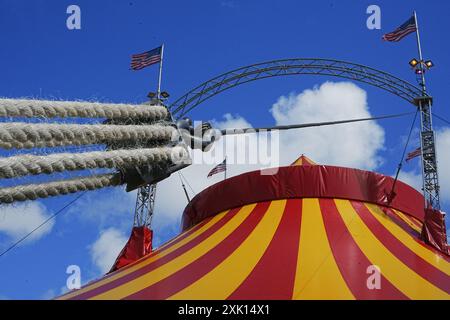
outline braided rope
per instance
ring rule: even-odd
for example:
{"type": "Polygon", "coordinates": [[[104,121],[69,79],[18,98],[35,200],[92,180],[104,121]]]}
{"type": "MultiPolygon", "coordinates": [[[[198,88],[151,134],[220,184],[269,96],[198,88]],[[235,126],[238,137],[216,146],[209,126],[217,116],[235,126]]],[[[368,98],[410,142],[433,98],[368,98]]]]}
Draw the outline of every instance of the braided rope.
{"type": "Polygon", "coordinates": [[[103,118],[114,119],[133,118],[157,120],[167,118],[168,114],[168,110],[163,106],[134,105],[130,104],[119,104],[92,102],[74,101],[54,101],[26,99],[0,99],[0,117],[24,117],[31,118],[35,117],[56,118],[81,117],[84,118],[103,118]]]}
{"type": "Polygon", "coordinates": [[[40,147],[51,147],[73,145],[83,145],[123,141],[170,140],[175,130],[172,126],[152,125],[89,125],[67,124],[40,124],[18,123],[0,123],[0,147],[5,149],[20,148],[22,149],[40,147]]]}
{"type": "Polygon", "coordinates": [[[141,166],[159,162],[174,161],[187,158],[187,149],[177,146],[172,148],[168,147],[150,148],[125,150],[101,151],[97,151],[81,153],[57,153],[44,156],[28,155],[22,155],[4,158],[0,158],[0,178],[12,178],[29,175],[50,174],[57,172],[69,171],[100,168],[127,168],[135,166],[141,166]]]}
{"type": "Polygon", "coordinates": [[[23,185],[0,189],[0,203],[10,203],[18,201],[35,200],[39,198],[45,198],[73,193],[81,191],[92,190],[119,185],[122,183],[119,174],[104,174],[94,176],[57,181],[47,183],[23,185]]]}

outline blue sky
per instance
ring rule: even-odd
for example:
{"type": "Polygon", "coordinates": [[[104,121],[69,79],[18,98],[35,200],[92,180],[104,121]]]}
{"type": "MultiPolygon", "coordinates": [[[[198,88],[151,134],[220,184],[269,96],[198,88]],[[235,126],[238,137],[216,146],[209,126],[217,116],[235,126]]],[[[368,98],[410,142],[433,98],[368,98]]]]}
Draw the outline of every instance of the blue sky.
{"type": "MultiPolygon", "coordinates": [[[[166,46],[162,88],[171,94],[170,102],[203,81],[240,66],[281,58],[306,57],[334,58],[359,63],[383,70],[414,83],[415,77],[408,65],[409,59],[417,56],[414,36],[409,36],[399,43],[384,43],[381,39],[382,34],[391,31],[406,20],[414,9],[418,10],[424,56],[433,60],[436,66],[427,74],[429,91],[434,97],[434,112],[450,120],[450,115],[445,98],[450,89],[449,72],[450,45],[447,40],[449,3],[442,1],[255,1],[220,0],[188,1],[61,1],[42,1],[0,0],[0,96],[13,98],[26,97],[69,100],[74,99],[137,103],[145,102],[147,92],[155,89],[158,68],[154,66],[138,72],[129,71],[130,55],[154,48],[164,42],[166,46]],[[369,30],[366,26],[366,7],[375,3],[381,7],[381,30],[369,30]],[[67,30],[66,25],[66,7],[76,3],[81,9],[81,30],[67,30]]],[[[122,189],[99,191],[83,196],[76,208],[61,214],[47,233],[14,249],[0,259],[0,298],[46,298],[59,294],[66,281],[66,266],[73,264],[81,266],[83,282],[102,275],[93,255],[93,245],[104,230],[118,230],[126,235],[132,223],[134,195],[125,195],[122,189]],[[118,204],[115,199],[125,199],[118,204]]],[[[282,96],[295,95],[328,81],[340,82],[345,80],[308,76],[274,78],[243,85],[219,95],[198,107],[190,115],[193,119],[221,121],[226,113],[257,126],[273,125],[275,120],[269,108],[282,96]]],[[[384,159],[373,170],[393,176],[412,118],[403,118],[378,123],[385,131],[384,145],[376,153],[384,159]]],[[[362,84],[356,84],[367,93],[367,101],[371,114],[378,115],[415,111],[408,103],[384,91],[362,84]]],[[[178,231],[179,213],[166,221],[156,219],[156,245],[173,236],[178,231]]],[[[72,195],[41,201],[42,216],[52,214],[76,196],[72,195]]],[[[0,250],[5,249],[15,238],[0,231],[0,250]]],[[[436,119],[435,127],[443,133],[448,129],[444,123],[436,119]]],[[[405,170],[417,173],[418,163],[408,164],[405,170]]],[[[444,196],[444,207],[448,212],[450,197],[444,196]]],[[[330,109],[329,119],[340,112],[330,109]]],[[[163,206],[155,214],[164,217],[163,206]]],[[[450,190],[442,190],[442,194],[450,194],[450,190]]]]}

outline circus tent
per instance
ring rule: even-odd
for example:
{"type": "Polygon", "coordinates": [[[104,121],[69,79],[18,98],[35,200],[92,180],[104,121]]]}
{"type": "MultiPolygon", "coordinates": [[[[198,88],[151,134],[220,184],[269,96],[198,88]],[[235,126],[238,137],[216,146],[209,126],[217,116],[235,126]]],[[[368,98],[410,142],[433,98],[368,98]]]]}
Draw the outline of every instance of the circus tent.
{"type": "Polygon", "coordinates": [[[396,195],[392,200],[387,196],[392,187],[393,179],[377,173],[341,167],[318,165],[302,154],[291,166],[245,173],[222,181],[202,191],[189,204],[183,213],[182,232],[176,237],[139,260],[79,289],[64,295],[59,299],[450,299],[450,257],[442,251],[423,242],[420,236],[426,216],[423,208],[424,198],[418,191],[399,181],[396,185],[396,195]]]}

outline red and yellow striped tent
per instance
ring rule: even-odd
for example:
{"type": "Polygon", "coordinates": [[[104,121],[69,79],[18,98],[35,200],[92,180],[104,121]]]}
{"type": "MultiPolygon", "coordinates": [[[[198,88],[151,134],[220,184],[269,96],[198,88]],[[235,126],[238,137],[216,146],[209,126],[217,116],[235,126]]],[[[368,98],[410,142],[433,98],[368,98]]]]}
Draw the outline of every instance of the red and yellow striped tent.
{"type": "Polygon", "coordinates": [[[300,166],[304,165],[305,166],[312,165],[316,165],[316,163],[309,158],[302,154],[301,156],[294,161],[291,165],[292,166],[300,166]]]}
{"type": "Polygon", "coordinates": [[[420,241],[419,237],[424,217],[423,196],[408,185],[397,181],[395,198],[389,202],[386,197],[392,186],[392,178],[371,172],[347,168],[318,165],[303,156],[287,167],[281,167],[276,171],[258,171],[242,174],[209,187],[195,197],[183,213],[183,230],[181,234],[142,259],[80,289],[64,295],[61,299],[450,299],[450,258],[420,241]]]}

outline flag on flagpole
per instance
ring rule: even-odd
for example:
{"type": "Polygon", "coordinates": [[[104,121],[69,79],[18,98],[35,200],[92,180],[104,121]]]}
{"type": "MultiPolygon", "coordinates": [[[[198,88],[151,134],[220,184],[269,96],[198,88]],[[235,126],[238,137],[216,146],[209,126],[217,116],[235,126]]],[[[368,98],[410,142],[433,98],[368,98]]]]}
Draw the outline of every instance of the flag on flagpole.
{"type": "Polygon", "coordinates": [[[226,158],[225,158],[222,163],[219,164],[211,170],[208,174],[208,178],[215,174],[226,171],[226,158]]]}
{"type": "Polygon", "coordinates": [[[382,39],[386,41],[394,42],[398,42],[399,41],[409,34],[415,32],[417,28],[415,18],[413,15],[411,18],[410,18],[403,24],[399,27],[393,31],[389,33],[383,35],[382,39]]]}
{"type": "Polygon", "coordinates": [[[406,161],[409,161],[416,157],[421,155],[421,148],[419,147],[413,151],[408,153],[406,159],[406,161]]]}
{"type": "Polygon", "coordinates": [[[139,70],[151,65],[155,64],[161,61],[162,57],[162,46],[161,46],[154,49],[138,54],[133,54],[131,58],[131,69],[135,70],[139,70]]]}

